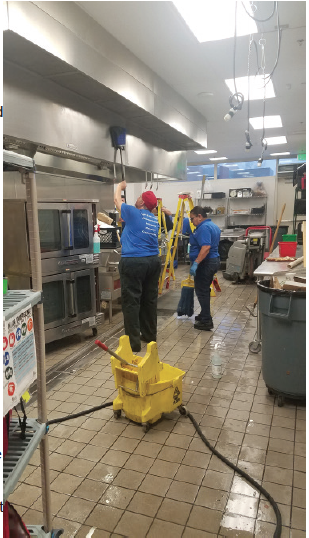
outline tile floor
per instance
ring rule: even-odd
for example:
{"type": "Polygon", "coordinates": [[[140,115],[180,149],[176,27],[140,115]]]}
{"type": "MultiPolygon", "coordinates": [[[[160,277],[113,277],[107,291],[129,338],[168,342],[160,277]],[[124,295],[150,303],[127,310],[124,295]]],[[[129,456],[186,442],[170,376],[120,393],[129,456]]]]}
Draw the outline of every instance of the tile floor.
{"type": "MultiPolygon", "coordinates": [[[[189,538],[225,536],[232,537],[272,537],[275,529],[273,511],[268,501],[210,452],[200,439],[188,418],[180,416],[177,410],[160,421],[145,435],[140,426],[130,422],[124,417],[115,421],[111,408],[51,427],[49,434],[53,527],[64,529],[64,537],[147,537],[189,538]]],[[[220,452],[262,484],[278,503],[283,519],[282,538],[305,538],[305,404],[289,401],[279,409],[274,397],[269,395],[261,375],[261,355],[249,354],[248,345],[254,336],[256,323],[245,307],[253,303],[257,287],[253,284],[235,285],[222,279],[220,272],[218,276],[222,290],[212,302],[215,329],[209,333],[194,330],[192,320],[176,319],[175,315],[159,318],[158,345],[160,359],[187,371],[183,384],[183,401],[200,425],[205,436],[220,452]],[[211,358],[217,343],[224,363],[224,374],[220,380],[213,380],[211,373],[211,358]]],[[[59,383],[48,386],[48,404],[49,419],[77,412],[113,399],[116,395],[108,354],[97,349],[80,369],[71,367],[59,377],[59,383]]],[[[42,524],[39,454],[37,449],[10,499],[27,524],[42,524]]],[[[107,345],[116,350],[121,332],[107,339],[107,345]]],[[[183,266],[177,270],[177,283],[187,269],[183,266]]],[[[29,416],[36,416],[35,404],[28,407],[29,416]]],[[[57,356],[53,358],[47,366],[56,364],[57,356]]],[[[67,356],[67,349],[58,354],[67,356]]]]}

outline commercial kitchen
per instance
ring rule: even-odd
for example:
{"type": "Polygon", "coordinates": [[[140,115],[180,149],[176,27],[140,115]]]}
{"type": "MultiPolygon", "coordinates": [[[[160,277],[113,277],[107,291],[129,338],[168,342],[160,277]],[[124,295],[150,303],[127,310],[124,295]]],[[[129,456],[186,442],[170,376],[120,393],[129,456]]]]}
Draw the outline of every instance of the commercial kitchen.
{"type": "Polygon", "coordinates": [[[0,105],[3,139],[3,536],[66,537],[185,537],[265,537],[301,538],[306,535],[306,212],[306,1],[222,2],[158,2],[30,2],[13,1],[3,2],[3,101],[0,105]],[[161,267],[158,289],[156,342],[143,342],[141,351],[133,354],[124,327],[119,266],[124,223],[114,201],[115,186],[125,179],[127,187],[123,193],[126,204],[133,205],[143,192],[150,191],[156,196],[159,222],[158,245],[161,267]],[[190,215],[194,206],[208,207],[207,215],[220,229],[220,267],[209,290],[213,328],[201,331],[195,320],[201,309],[190,278],[190,239],[195,230],[190,215]],[[194,296],[193,314],[179,312],[180,299],[194,296]],[[166,222],[170,213],[174,227],[168,232],[166,222]],[[184,218],[192,229],[185,234],[184,218]]]}

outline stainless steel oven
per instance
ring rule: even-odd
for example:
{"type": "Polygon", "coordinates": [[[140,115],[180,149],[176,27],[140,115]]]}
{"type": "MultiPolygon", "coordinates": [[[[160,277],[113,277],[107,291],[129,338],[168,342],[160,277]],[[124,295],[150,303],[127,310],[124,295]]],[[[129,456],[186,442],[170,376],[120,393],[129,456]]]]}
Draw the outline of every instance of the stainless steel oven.
{"type": "Polygon", "coordinates": [[[70,256],[80,253],[93,253],[93,224],[91,204],[74,202],[50,202],[44,203],[42,202],[38,204],[38,212],[41,254],[42,259],[49,258],[70,256]]]}
{"type": "MultiPolygon", "coordinates": [[[[99,264],[99,254],[93,254],[93,222],[96,217],[96,199],[83,202],[67,201],[39,202],[38,209],[43,287],[43,295],[45,330],[45,341],[49,342],[91,327],[96,335],[96,317],[97,303],[96,282],[99,264]]],[[[24,200],[4,200],[3,208],[4,212],[4,272],[7,277],[11,289],[24,289],[31,288],[31,270],[27,222],[27,208],[24,200]]]]}
{"type": "Polygon", "coordinates": [[[45,335],[46,341],[51,341],[60,334],[63,336],[74,333],[79,326],[86,323],[90,327],[95,327],[96,304],[95,291],[95,282],[94,269],[92,268],[43,277],[43,299],[44,309],[45,335]]]}

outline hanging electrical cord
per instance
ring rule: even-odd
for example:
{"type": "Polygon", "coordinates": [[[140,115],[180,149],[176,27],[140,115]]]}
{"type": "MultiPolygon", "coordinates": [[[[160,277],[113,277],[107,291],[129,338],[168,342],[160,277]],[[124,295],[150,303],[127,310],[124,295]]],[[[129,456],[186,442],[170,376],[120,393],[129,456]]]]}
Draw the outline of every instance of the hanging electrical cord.
{"type": "Polygon", "coordinates": [[[269,75],[266,76],[265,79],[269,79],[265,82],[265,86],[272,79],[273,75],[278,64],[281,48],[282,30],[280,27],[279,13],[278,4],[277,6],[277,53],[275,62],[274,66],[269,75]]]}
{"type": "Polygon", "coordinates": [[[15,407],[14,408],[18,416],[19,423],[21,432],[20,433],[20,438],[25,441],[26,437],[27,417],[25,410],[23,399],[21,396],[20,400],[20,404],[23,415],[23,419],[22,420],[19,414],[18,409],[19,408],[15,407]]]}
{"type": "Polygon", "coordinates": [[[234,42],[233,65],[233,71],[234,87],[235,93],[229,97],[229,101],[230,109],[228,113],[224,117],[224,121],[230,121],[232,117],[236,114],[237,111],[242,109],[244,98],[243,94],[237,91],[236,82],[236,45],[237,23],[237,1],[235,4],[235,15],[234,38],[234,42]]]}
{"type": "Polygon", "coordinates": [[[199,425],[191,414],[184,406],[180,406],[179,410],[181,414],[188,417],[194,426],[197,432],[204,443],[216,456],[232,469],[243,477],[259,491],[269,501],[273,508],[276,516],[277,523],[273,538],[280,538],[281,534],[282,526],[282,520],[280,511],[278,505],[268,492],[249,475],[244,471],[235,465],[231,462],[224,456],[217,451],[208,441],[204,435],[199,425]]]}
{"type": "MultiPolygon", "coordinates": [[[[264,84],[263,107],[263,112],[262,116],[263,120],[262,133],[261,139],[262,151],[261,156],[258,160],[257,165],[260,166],[262,165],[264,152],[267,150],[267,142],[265,138],[265,118],[266,96],[266,84],[264,84]]],[[[261,63],[262,75],[264,82],[265,80],[265,69],[266,65],[265,52],[265,48],[266,40],[263,35],[262,33],[260,38],[259,43],[261,47],[261,63]]]]}
{"type": "Polygon", "coordinates": [[[250,60],[251,50],[253,39],[252,33],[251,35],[250,33],[249,41],[248,62],[248,68],[247,72],[248,82],[248,89],[247,110],[247,129],[245,132],[246,141],[245,148],[246,150],[250,150],[253,144],[252,144],[250,136],[250,121],[249,123],[250,115],[250,60]]]}
{"type": "MultiPolygon", "coordinates": [[[[244,2],[242,2],[242,4],[248,16],[256,22],[261,22],[259,23],[266,22],[272,18],[274,14],[277,7],[278,2],[274,0],[273,4],[273,8],[272,12],[270,16],[264,19],[259,19],[249,13],[246,8],[244,2]]],[[[250,2],[251,6],[253,12],[256,12],[257,8],[257,6],[255,6],[254,2],[250,2]]]]}
{"type": "MultiPolygon", "coordinates": [[[[256,19],[246,10],[245,6],[243,6],[247,14],[253,19],[257,22],[265,22],[271,19],[276,12],[277,18],[277,51],[275,63],[269,75],[265,76],[265,85],[269,83],[272,78],[279,61],[281,47],[282,31],[280,27],[279,12],[278,2],[274,2],[273,11],[271,15],[267,18],[263,20],[256,19]]],[[[254,12],[258,9],[253,2],[251,2],[251,7],[254,12]]],[[[260,67],[258,65],[257,75],[260,71],[260,67]]],[[[258,48],[255,42],[254,42],[256,49],[258,48]]]]}

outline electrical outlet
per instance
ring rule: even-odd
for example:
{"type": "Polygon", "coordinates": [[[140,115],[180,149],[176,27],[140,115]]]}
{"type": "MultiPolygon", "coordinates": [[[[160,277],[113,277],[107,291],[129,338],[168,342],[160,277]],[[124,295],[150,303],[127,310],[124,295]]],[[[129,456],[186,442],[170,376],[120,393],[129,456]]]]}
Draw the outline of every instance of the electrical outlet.
{"type": "Polygon", "coordinates": [[[201,197],[201,190],[197,190],[196,192],[196,196],[199,200],[201,197]]]}

